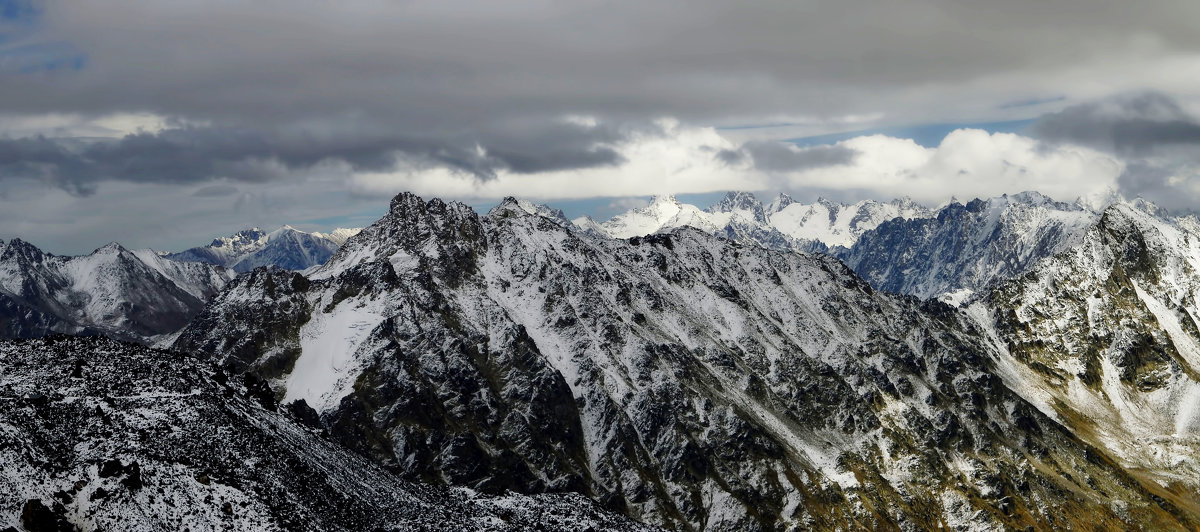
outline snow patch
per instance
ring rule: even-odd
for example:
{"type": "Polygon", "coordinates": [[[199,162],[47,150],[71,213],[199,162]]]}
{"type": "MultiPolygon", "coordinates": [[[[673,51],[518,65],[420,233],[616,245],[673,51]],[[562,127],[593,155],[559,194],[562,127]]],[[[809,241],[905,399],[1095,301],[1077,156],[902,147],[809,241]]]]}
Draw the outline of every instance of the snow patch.
{"type": "MultiPolygon", "coordinates": [[[[365,300],[350,299],[341,302],[329,312],[314,312],[308,322],[300,330],[301,353],[286,380],[285,403],[303,398],[309,406],[320,412],[331,410],[352,388],[355,379],[361,370],[362,363],[355,355],[372,330],[386,317],[386,304],[382,298],[365,300]]],[[[319,301],[313,308],[323,308],[319,301]]]]}

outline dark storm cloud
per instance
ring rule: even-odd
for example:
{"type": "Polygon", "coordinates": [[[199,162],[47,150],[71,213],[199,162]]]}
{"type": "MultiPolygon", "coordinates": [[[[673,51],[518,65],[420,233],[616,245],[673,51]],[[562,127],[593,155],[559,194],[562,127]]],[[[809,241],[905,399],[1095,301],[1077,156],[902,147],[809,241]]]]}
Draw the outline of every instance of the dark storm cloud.
{"type": "MultiPolygon", "coordinates": [[[[646,123],[663,116],[704,124],[770,120],[779,115],[826,117],[882,112],[890,116],[931,119],[930,112],[978,104],[994,109],[996,94],[980,95],[981,102],[958,101],[981,91],[968,84],[1003,73],[1022,85],[1035,85],[1066,68],[1088,67],[1100,74],[1138,38],[1149,38],[1165,52],[1200,52],[1200,2],[1106,2],[1101,9],[1091,0],[989,2],[950,0],[771,2],[388,2],[382,1],[254,3],[114,0],[102,3],[44,2],[41,40],[68,43],[89,58],[80,72],[29,76],[5,75],[0,90],[7,111],[100,113],[143,111],[226,127],[268,130],[350,123],[414,137],[451,138],[533,120],[551,122],[566,114],[593,115],[610,124],[646,123]]],[[[560,155],[502,150],[515,168],[559,167],[560,155]]],[[[591,154],[597,163],[608,164],[612,158],[598,151],[591,154]]]]}
{"type": "Polygon", "coordinates": [[[1040,118],[1032,127],[1033,134],[1045,142],[1078,144],[1120,155],[1127,165],[1117,181],[1118,191],[1126,197],[1143,197],[1175,212],[1195,212],[1197,208],[1196,182],[1199,178],[1194,169],[1200,166],[1200,120],[1186,112],[1175,99],[1160,93],[1146,92],[1077,105],[1040,118]]]}
{"type": "Polygon", "coordinates": [[[1200,153],[1200,120],[1188,115],[1173,98],[1160,93],[1142,93],[1073,106],[1041,118],[1032,127],[1033,134],[1041,139],[1052,142],[1066,142],[1084,145],[1126,156],[1147,156],[1164,149],[1191,148],[1200,153]]]}
{"type": "Polygon", "coordinates": [[[801,148],[782,142],[774,141],[751,141],[742,145],[739,150],[723,150],[717,153],[716,158],[728,164],[743,162],[748,156],[757,169],[767,172],[791,172],[823,167],[852,163],[858,154],[857,150],[837,145],[825,145],[801,148]]]}
{"type": "Polygon", "coordinates": [[[0,178],[35,178],[79,194],[89,194],[98,182],[113,179],[136,182],[193,183],[216,177],[226,177],[239,180],[260,181],[268,178],[264,169],[250,163],[260,162],[272,152],[270,145],[261,138],[244,132],[203,128],[188,128],[160,132],[132,134],[118,140],[95,142],[73,149],[66,143],[43,137],[8,139],[0,139],[0,178]]]}
{"type": "Polygon", "coordinates": [[[623,136],[614,129],[553,122],[496,133],[449,138],[364,135],[352,132],[334,136],[319,136],[305,132],[267,134],[238,128],[186,127],[131,134],[119,139],[83,144],[40,137],[0,139],[0,179],[7,177],[35,178],[79,194],[89,194],[99,182],[108,180],[187,184],[221,178],[249,182],[259,182],[281,177],[281,171],[310,168],[324,162],[342,162],[359,171],[386,171],[396,168],[398,155],[409,162],[443,165],[489,179],[500,170],[527,173],[618,164],[621,156],[604,144],[619,141],[623,136]]]}
{"type": "MultiPolygon", "coordinates": [[[[659,118],[672,117],[689,126],[764,123],[823,123],[877,115],[895,121],[935,121],[977,112],[1014,113],[1022,108],[997,109],[997,101],[1023,101],[1047,94],[1075,97],[1076,77],[1124,81],[1123,64],[1200,53],[1200,3],[1190,1],[1138,3],[1085,0],[988,2],[969,0],[903,0],[892,2],[696,2],[382,1],[211,2],[117,0],[102,3],[34,1],[37,17],[25,17],[22,42],[51,43],[84,59],[65,68],[0,70],[2,112],[24,118],[66,113],[89,117],[141,112],[195,126],[135,135],[79,149],[41,138],[7,139],[6,175],[32,175],[83,193],[105,178],[144,182],[199,182],[216,176],[253,183],[328,161],[343,161],[358,170],[388,170],[402,157],[409,164],[447,167],[488,179],[500,172],[533,173],[621,164],[616,146],[634,131],[651,131],[659,118]],[[595,118],[594,128],[565,120],[570,116],[595,118]]],[[[848,153],[788,153],[763,144],[719,157],[750,156],[760,168],[778,170],[842,161],[848,153]]]]}

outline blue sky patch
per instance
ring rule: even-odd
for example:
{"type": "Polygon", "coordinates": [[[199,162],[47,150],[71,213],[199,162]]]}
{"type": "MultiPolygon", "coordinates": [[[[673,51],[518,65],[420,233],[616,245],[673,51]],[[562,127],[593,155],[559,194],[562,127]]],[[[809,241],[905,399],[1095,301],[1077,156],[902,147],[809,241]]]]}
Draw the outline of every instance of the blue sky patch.
{"type": "Polygon", "coordinates": [[[0,0],[0,75],[17,74],[33,74],[41,72],[76,71],[84,69],[88,61],[87,56],[70,43],[59,41],[46,41],[39,38],[42,12],[38,4],[30,0],[0,0]]]}

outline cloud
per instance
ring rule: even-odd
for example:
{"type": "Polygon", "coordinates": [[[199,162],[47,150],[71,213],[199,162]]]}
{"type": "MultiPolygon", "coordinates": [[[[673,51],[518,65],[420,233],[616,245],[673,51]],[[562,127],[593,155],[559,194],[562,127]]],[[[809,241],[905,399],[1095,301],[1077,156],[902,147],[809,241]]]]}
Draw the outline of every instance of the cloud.
{"type": "Polygon", "coordinates": [[[1124,95],[1070,107],[1041,118],[1034,124],[1033,133],[1040,139],[1055,146],[1070,145],[1088,146],[1114,154],[1126,161],[1126,168],[1117,181],[1117,191],[1128,197],[1144,197],[1174,212],[1195,212],[1200,201],[1200,120],[1188,113],[1176,99],[1162,93],[1145,92],[1137,94],[1124,95]]]}
{"type": "Polygon", "coordinates": [[[787,174],[784,187],[797,192],[821,193],[836,199],[850,200],[907,196],[929,204],[941,203],[953,196],[962,198],[987,197],[1029,190],[1037,190],[1057,199],[1070,201],[1080,196],[1112,188],[1125,167],[1118,158],[1091,149],[1074,146],[1048,148],[1034,139],[1010,133],[993,133],[972,129],[959,129],[948,134],[937,148],[925,148],[910,140],[877,135],[853,138],[836,144],[860,154],[847,164],[809,169],[787,174]]]}
{"type": "Polygon", "coordinates": [[[607,204],[605,208],[610,211],[617,212],[622,212],[647,206],[650,202],[643,197],[628,197],[626,198],[618,198],[611,201],[607,204]]]}
{"type": "Polygon", "coordinates": [[[492,179],[480,180],[472,173],[447,167],[408,162],[393,170],[382,172],[355,172],[345,169],[351,191],[360,196],[382,198],[405,190],[428,196],[465,199],[491,199],[513,196],[543,200],[687,193],[734,189],[757,190],[767,188],[770,178],[766,174],[727,164],[715,155],[721,152],[740,148],[711,128],[687,126],[676,121],[662,120],[653,127],[630,132],[626,137],[610,146],[621,162],[612,165],[550,170],[532,174],[523,174],[510,170],[499,170],[492,179]]]}
{"type": "Polygon", "coordinates": [[[1049,142],[1081,144],[1127,156],[1147,156],[1161,150],[1182,147],[1193,149],[1200,147],[1200,121],[1186,113],[1176,100],[1162,93],[1149,92],[1132,95],[1126,95],[1100,101],[1077,105],[1039,118],[1032,127],[1034,135],[1049,142]]]}
{"type": "MultiPolygon", "coordinates": [[[[90,116],[143,112],[217,126],[261,131],[362,129],[411,138],[466,139],[484,130],[494,145],[509,132],[559,121],[564,116],[591,116],[606,124],[644,124],[668,115],[690,124],[770,123],[784,116],[820,123],[848,116],[871,116],[897,122],[1009,117],[1022,109],[1002,109],[996,103],[1063,95],[1071,99],[1139,87],[1195,91],[1190,68],[1200,64],[1200,36],[1190,21],[1200,19],[1200,4],[1158,1],[1157,7],[1113,5],[1097,10],[1089,0],[1062,0],[1049,7],[1027,1],[987,4],[942,0],[860,3],[830,1],[745,3],[547,2],[403,2],[355,0],[334,5],[316,0],[289,1],[286,10],[273,3],[114,0],[102,4],[41,1],[37,41],[67,43],[88,56],[78,72],[4,76],[0,96],[7,111],[24,114],[75,113],[90,116]]],[[[553,152],[522,144],[492,149],[517,171],[566,167],[553,152]]],[[[602,148],[590,151],[570,150],[569,165],[583,154],[602,165],[614,162],[602,148]]],[[[473,164],[468,156],[457,164],[468,170],[473,164]]]]}
{"type": "Polygon", "coordinates": [[[195,197],[221,197],[230,196],[236,194],[239,190],[236,186],[228,185],[211,185],[195,190],[191,195],[195,197]]]}
{"type": "Polygon", "coordinates": [[[823,145],[801,148],[787,142],[758,140],[744,143],[739,150],[723,150],[717,153],[717,158],[728,164],[744,163],[747,157],[756,169],[766,172],[791,172],[828,166],[851,164],[858,153],[854,150],[843,145],[823,145]]]}
{"type": "Polygon", "coordinates": [[[230,189],[212,190],[219,187],[115,181],[99,184],[90,196],[80,196],[30,180],[9,179],[0,183],[0,239],[21,237],[50,252],[58,254],[86,254],[104,243],[116,240],[128,247],[177,251],[209,242],[214,238],[255,226],[271,229],[287,223],[304,230],[328,230],[335,226],[362,226],[375,220],[386,211],[386,202],[365,200],[346,194],[344,182],[317,173],[296,174],[291,180],[240,184],[236,193],[226,194],[230,189]],[[353,221],[342,220],[348,215],[357,215],[353,221]]]}
{"type": "Polygon", "coordinates": [[[763,143],[735,144],[712,128],[699,128],[673,124],[659,134],[634,137],[613,147],[625,161],[613,168],[552,172],[523,176],[502,172],[493,180],[481,183],[464,174],[443,169],[415,168],[398,172],[353,174],[350,187],[361,195],[383,197],[405,189],[432,196],[481,199],[515,195],[548,201],[603,196],[642,196],[671,193],[701,193],[731,190],[786,191],[803,197],[819,194],[843,200],[908,196],[935,205],[955,196],[967,198],[1037,190],[1063,201],[1113,188],[1125,165],[1118,157],[1075,145],[1049,147],[1027,136],[970,129],[954,130],[935,148],[922,147],[911,140],[878,135],[856,137],[833,145],[799,148],[763,143]]]}
{"type": "Polygon", "coordinates": [[[423,164],[441,166],[485,179],[493,179],[499,170],[523,174],[617,165],[622,158],[610,145],[628,133],[613,128],[560,121],[458,137],[412,137],[355,131],[318,135],[309,131],[265,133],[247,129],[212,127],[184,127],[132,133],[117,139],[80,142],[74,139],[58,139],[41,136],[0,139],[0,178],[35,178],[77,194],[89,194],[99,182],[115,180],[146,183],[199,183],[219,178],[248,183],[278,179],[297,171],[332,162],[346,163],[354,171],[382,172],[396,168],[399,158],[423,164]]]}
{"type": "MultiPolygon", "coordinates": [[[[628,196],[741,189],[830,190],[845,196],[911,195],[934,199],[1032,187],[1060,196],[1095,182],[1112,182],[1118,167],[1125,191],[1190,187],[1189,165],[1166,165],[1188,150],[1192,122],[1152,119],[1140,133],[1104,136],[1066,111],[1037,141],[956,133],[932,151],[900,139],[872,136],[804,150],[778,143],[779,127],[732,132],[708,126],[785,123],[808,136],[913,124],[1026,119],[1041,111],[1124,91],[1150,89],[1177,95],[1183,108],[1200,96],[1193,73],[1200,69],[1200,2],[1116,3],[1097,10],[1090,0],[985,3],[950,0],[671,3],[626,1],[400,2],[380,0],[261,2],[171,0],[90,2],[1,0],[21,13],[0,21],[0,196],[20,197],[36,182],[98,203],[113,200],[112,189],[133,195],[171,185],[179,193],[145,192],[144,201],[240,201],[248,213],[260,206],[261,191],[292,185],[296,202],[346,202],[407,189],[451,199],[494,198],[511,194],[542,199],[628,196]],[[238,187],[228,196],[191,195],[209,186],[238,187]]],[[[111,227],[105,241],[121,237],[126,226],[96,218],[90,222],[111,227]]],[[[159,225],[185,222],[164,209],[159,225]]],[[[2,208],[37,215],[11,201],[2,208]]],[[[66,200],[53,204],[77,211],[79,204],[66,200]]]]}

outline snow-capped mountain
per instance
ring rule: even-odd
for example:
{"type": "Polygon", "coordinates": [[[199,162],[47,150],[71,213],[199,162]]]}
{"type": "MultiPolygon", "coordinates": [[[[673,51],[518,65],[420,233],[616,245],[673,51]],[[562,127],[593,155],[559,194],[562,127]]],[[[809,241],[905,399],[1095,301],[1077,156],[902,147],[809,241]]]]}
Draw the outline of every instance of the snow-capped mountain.
{"type": "Polygon", "coordinates": [[[889,220],[897,218],[910,219],[919,219],[931,217],[934,211],[905,198],[884,202],[865,200],[850,204],[836,203],[820,198],[813,204],[803,204],[795,202],[782,193],[772,204],[768,211],[770,225],[793,238],[804,241],[818,241],[829,247],[847,247],[853,245],[862,234],[889,220]]]}
{"type": "Polygon", "coordinates": [[[286,226],[268,233],[255,228],[238,232],[231,236],[214,239],[211,244],[165,255],[168,259],[184,262],[200,262],[227,267],[240,274],[260,266],[275,266],[292,270],[302,270],[324,263],[345,240],[357,233],[358,229],[336,229],[328,233],[308,233],[286,226]]]}
{"type": "Polygon", "coordinates": [[[1192,217],[1169,219],[1144,202],[1114,204],[1106,209],[1075,247],[1037,264],[1030,272],[1003,284],[966,309],[994,339],[1001,354],[997,360],[998,373],[1027,399],[1092,445],[1109,450],[1120,465],[1153,482],[1147,484],[1154,493],[1171,500],[1193,498],[1200,483],[1200,315],[1200,224],[1192,217]]]}
{"type": "Polygon", "coordinates": [[[278,410],[260,381],[228,375],[193,357],[95,338],[60,338],[0,343],[0,528],[7,530],[207,531],[490,530],[649,530],[623,517],[603,510],[581,495],[491,495],[408,482],[323,436],[306,410],[278,410]]]}
{"type": "MultiPolygon", "coordinates": [[[[1004,338],[1022,339],[1022,331],[943,304],[877,291],[832,257],[769,250],[712,236],[712,226],[622,240],[587,236],[508,199],[483,217],[464,205],[400,194],[382,219],[352,238],[309,276],[264,268],[235,279],[178,338],[174,348],[209,355],[230,371],[262,377],[290,409],[313,412],[332,437],[408,476],[485,490],[576,491],[638,519],[675,528],[730,530],[801,528],[1195,528],[1200,522],[1188,485],[1166,489],[1112,458],[1121,451],[1077,432],[1093,425],[1064,423],[1027,374],[1014,369],[1004,338]]],[[[650,227],[646,220],[708,215],[754,220],[759,210],[746,198],[735,198],[707,213],[662,200],[622,222],[625,227],[650,227]]],[[[999,319],[1008,316],[998,307],[979,307],[999,319]]]]}
{"type": "Polygon", "coordinates": [[[965,204],[954,202],[937,211],[935,217],[897,218],[884,222],[864,233],[848,248],[832,249],[831,253],[841,259],[875,288],[891,292],[915,295],[922,298],[940,296],[951,302],[958,302],[983,289],[991,283],[1024,273],[1042,259],[1059,253],[1079,244],[1082,236],[1099,218],[1099,213],[1071,203],[1057,202],[1035,191],[981,200],[976,199],[965,204]]]}
{"type": "Polygon", "coordinates": [[[720,202],[703,210],[695,206],[681,203],[672,196],[655,196],[649,205],[620,214],[604,222],[597,222],[588,217],[577,218],[574,223],[585,232],[617,238],[626,238],[663,232],[679,227],[690,226],[712,234],[719,234],[738,241],[754,242],[772,249],[791,249],[800,251],[823,250],[829,247],[850,246],[865,232],[888,220],[899,217],[912,219],[932,216],[932,211],[907,199],[901,199],[886,203],[866,200],[851,204],[834,203],[821,198],[812,204],[799,203],[782,193],[768,205],[763,205],[754,194],[743,192],[730,192],[720,202]]]}
{"type": "Polygon", "coordinates": [[[128,250],[116,243],[106,245],[85,256],[66,257],[49,254],[19,239],[0,244],[0,337],[9,338],[35,337],[51,333],[104,334],[128,340],[147,342],[181,329],[232,276],[230,271],[204,264],[169,261],[150,250],[128,250]]]}
{"type": "Polygon", "coordinates": [[[654,196],[649,204],[614,216],[605,222],[597,222],[589,217],[585,217],[575,220],[576,225],[584,229],[591,229],[601,235],[616,238],[627,238],[652,234],[663,230],[686,226],[691,226],[709,232],[715,232],[720,227],[709,222],[705,212],[693,205],[681,203],[672,195],[654,196]]]}

